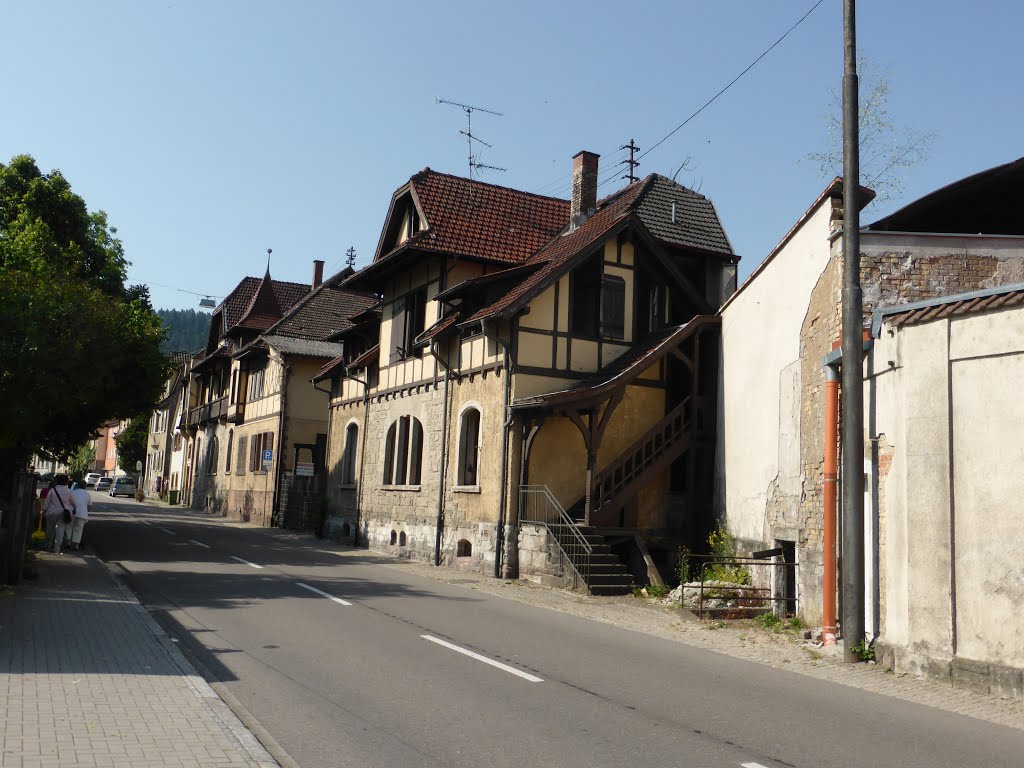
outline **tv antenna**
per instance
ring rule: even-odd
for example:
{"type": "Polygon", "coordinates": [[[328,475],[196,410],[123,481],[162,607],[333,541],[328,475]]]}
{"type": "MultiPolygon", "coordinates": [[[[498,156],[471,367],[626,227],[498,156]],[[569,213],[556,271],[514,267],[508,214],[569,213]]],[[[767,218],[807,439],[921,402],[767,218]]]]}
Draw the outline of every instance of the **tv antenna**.
{"type": "Polygon", "coordinates": [[[356,260],[356,251],[354,246],[350,246],[346,253],[346,263],[349,268],[353,268],[356,260]]]}
{"type": "Polygon", "coordinates": [[[488,148],[492,148],[492,145],[484,141],[472,133],[472,113],[476,111],[503,117],[503,113],[488,109],[439,98],[435,98],[436,103],[459,107],[465,111],[467,119],[467,130],[458,132],[467,137],[469,178],[473,180],[474,170],[491,170],[505,172],[506,168],[485,164],[479,161],[479,151],[474,155],[474,141],[488,148]]]}

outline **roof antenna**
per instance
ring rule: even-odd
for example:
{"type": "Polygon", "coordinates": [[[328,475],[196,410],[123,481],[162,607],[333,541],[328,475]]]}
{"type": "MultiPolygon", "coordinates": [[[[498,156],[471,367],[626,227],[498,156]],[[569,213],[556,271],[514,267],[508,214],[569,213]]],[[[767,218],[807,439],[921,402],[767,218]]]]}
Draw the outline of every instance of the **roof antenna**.
{"type": "Polygon", "coordinates": [[[436,98],[434,102],[459,107],[465,111],[467,118],[467,130],[458,132],[467,137],[469,178],[473,180],[474,169],[485,170],[507,171],[506,168],[485,164],[479,161],[480,153],[473,154],[474,141],[488,148],[493,146],[473,135],[471,123],[473,110],[497,116],[503,116],[503,114],[493,110],[465,104],[445,99],[436,98]]]}
{"type": "Polygon", "coordinates": [[[350,246],[346,253],[346,263],[348,267],[354,269],[354,265],[356,260],[356,251],[354,246],[350,246]]]}

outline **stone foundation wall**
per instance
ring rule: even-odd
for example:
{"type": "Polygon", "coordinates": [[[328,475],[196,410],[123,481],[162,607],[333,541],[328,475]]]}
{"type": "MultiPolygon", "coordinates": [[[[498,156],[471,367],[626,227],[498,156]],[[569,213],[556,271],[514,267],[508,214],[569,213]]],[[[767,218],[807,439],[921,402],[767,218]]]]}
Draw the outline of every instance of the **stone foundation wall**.
{"type": "Polygon", "coordinates": [[[880,641],[875,646],[876,660],[884,669],[947,683],[953,687],[966,689],[983,694],[1016,701],[1024,701],[1024,670],[1017,668],[971,660],[956,656],[951,659],[918,654],[898,646],[892,646],[880,641]]]}
{"type": "Polygon", "coordinates": [[[559,546],[548,533],[546,526],[526,524],[519,527],[518,534],[518,560],[520,577],[536,583],[559,588],[585,588],[573,569],[564,557],[559,546]]]}

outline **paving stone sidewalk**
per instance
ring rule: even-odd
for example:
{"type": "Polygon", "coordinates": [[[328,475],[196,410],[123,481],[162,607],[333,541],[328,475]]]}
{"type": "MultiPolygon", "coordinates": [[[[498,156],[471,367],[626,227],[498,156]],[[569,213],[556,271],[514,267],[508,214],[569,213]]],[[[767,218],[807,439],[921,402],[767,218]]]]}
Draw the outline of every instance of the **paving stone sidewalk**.
{"type": "Polygon", "coordinates": [[[236,766],[276,768],[278,763],[198,674],[129,591],[92,556],[36,554],[38,577],[0,595],[0,705],[4,712],[0,741],[0,767],[20,768],[179,766],[236,766]]]}

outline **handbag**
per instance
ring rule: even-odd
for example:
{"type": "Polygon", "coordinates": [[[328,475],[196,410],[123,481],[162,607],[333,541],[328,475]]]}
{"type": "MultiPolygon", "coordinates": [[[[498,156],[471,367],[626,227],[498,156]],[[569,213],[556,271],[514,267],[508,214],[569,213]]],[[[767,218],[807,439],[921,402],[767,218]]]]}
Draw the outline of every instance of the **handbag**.
{"type": "Polygon", "coordinates": [[[63,522],[65,525],[72,522],[72,514],[66,507],[59,493],[55,487],[53,491],[57,497],[63,511],[63,522]]]}

